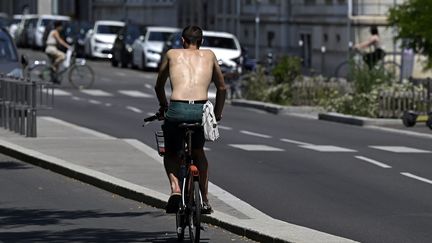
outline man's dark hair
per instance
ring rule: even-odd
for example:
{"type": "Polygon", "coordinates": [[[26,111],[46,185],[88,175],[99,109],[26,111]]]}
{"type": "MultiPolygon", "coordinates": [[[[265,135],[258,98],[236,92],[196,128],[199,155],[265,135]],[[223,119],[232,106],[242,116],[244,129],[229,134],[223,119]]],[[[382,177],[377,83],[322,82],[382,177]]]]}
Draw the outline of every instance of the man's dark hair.
{"type": "Polygon", "coordinates": [[[56,28],[63,25],[62,21],[58,21],[58,20],[54,22],[54,28],[56,28]]]}
{"type": "Polygon", "coordinates": [[[376,26],[371,26],[370,29],[370,33],[373,35],[378,35],[379,34],[378,29],[376,26]]]}
{"type": "Polygon", "coordinates": [[[203,37],[203,32],[201,28],[197,26],[187,26],[187,27],[183,29],[182,36],[186,44],[191,44],[196,45],[199,47],[200,47],[203,37]]]}

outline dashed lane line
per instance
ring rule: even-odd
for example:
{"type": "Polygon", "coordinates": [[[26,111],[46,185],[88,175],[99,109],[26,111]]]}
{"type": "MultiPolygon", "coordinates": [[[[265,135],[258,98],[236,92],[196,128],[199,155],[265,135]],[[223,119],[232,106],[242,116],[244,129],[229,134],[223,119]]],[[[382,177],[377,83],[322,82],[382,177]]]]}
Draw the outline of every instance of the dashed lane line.
{"type": "Polygon", "coordinates": [[[432,185],[432,180],[427,179],[413,174],[406,172],[401,172],[401,174],[407,177],[421,181],[432,185]]]}
{"type": "Polygon", "coordinates": [[[132,97],[137,98],[153,98],[154,96],[150,94],[145,93],[140,91],[132,90],[119,90],[118,92],[121,94],[132,97]]]}
{"type": "Polygon", "coordinates": [[[99,105],[103,103],[100,101],[95,100],[91,99],[90,98],[89,103],[99,105]]]}
{"type": "Polygon", "coordinates": [[[145,87],[148,89],[153,89],[154,87],[153,86],[149,84],[145,84],[145,87]]]}
{"type": "Polygon", "coordinates": [[[390,152],[399,153],[432,153],[431,151],[419,149],[403,146],[368,146],[371,148],[382,150],[390,152]]]}
{"type": "Polygon", "coordinates": [[[356,158],[360,160],[362,160],[375,165],[383,168],[392,168],[392,167],[388,165],[378,161],[362,156],[353,156],[356,158]]]}
{"type": "Polygon", "coordinates": [[[283,151],[285,150],[279,148],[273,147],[267,145],[253,144],[228,144],[228,146],[229,146],[247,151],[274,151],[278,152],[283,151]]]}
{"type": "Polygon", "coordinates": [[[288,143],[296,144],[297,145],[314,145],[312,144],[303,142],[295,140],[288,139],[284,138],[280,139],[280,141],[288,143]]]}
{"type": "Polygon", "coordinates": [[[329,145],[300,145],[300,147],[307,149],[314,150],[320,152],[358,152],[355,150],[341,147],[329,145]]]}
{"type": "Polygon", "coordinates": [[[263,134],[252,132],[244,130],[241,130],[240,133],[252,136],[264,138],[272,138],[271,136],[263,134]]]}
{"type": "Polygon", "coordinates": [[[81,90],[82,93],[93,96],[106,97],[114,96],[110,93],[106,92],[102,90],[94,89],[84,89],[86,90],[81,90]]]}
{"type": "Polygon", "coordinates": [[[229,131],[233,130],[233,128],[225,126],[219,125],[218,124],[218,128],[222,130],[229,130],[229,131]]]}
{"type": "Polygon", "coordinates": [[[73,95],[71,93],[60,89],[54,88],[53,91],[51,91],[47,89],[43,89],[43,92],[49,94],[53,94],[55,96],[69,96],[73,95]]]}
{"type": "Polygon", "coordinates": [[[126,110],[127,109],[136,113],[142,113],[144,112],[140,109],[132,106],[126,106],[126,110]]]}

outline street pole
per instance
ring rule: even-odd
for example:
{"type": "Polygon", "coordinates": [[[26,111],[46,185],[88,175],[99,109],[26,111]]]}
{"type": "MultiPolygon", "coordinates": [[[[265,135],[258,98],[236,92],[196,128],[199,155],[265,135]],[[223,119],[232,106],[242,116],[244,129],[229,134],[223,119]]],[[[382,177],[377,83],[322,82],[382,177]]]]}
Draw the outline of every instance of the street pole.
{"type": "Polygon", "coordinates": [[[259,61],[259,22],[260,24],[259,8],[260,0],[256,0],[255,5],[256,9],[255,24],[255,57],[257,64],[259,61]]]}
{"type": "Polygon", "coordinates": [[[350,58],[350,50],[352,46],[351,35],[351,28],[352,10],[352,0],[348,0],[347,5],[347,19],[348,17],[347,24],[347,35],[348,45],[349,49],[347,53],[347,60],[351,59],[350,58]]]}

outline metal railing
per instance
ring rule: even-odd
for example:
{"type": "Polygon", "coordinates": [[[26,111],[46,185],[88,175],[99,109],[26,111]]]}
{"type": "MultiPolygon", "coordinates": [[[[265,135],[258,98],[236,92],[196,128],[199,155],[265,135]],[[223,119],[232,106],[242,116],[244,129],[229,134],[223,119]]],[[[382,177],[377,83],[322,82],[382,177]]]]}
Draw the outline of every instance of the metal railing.
{"type": "Polygon", "coordinates": [[[0,127],[18,133],[27,137],[37,137],[37,110],[52,108],[54,100],[54,92],[53,87],[50,83],[37,81],[33,81],[27,78],[13,78],[0,73],[0,127]]]}
{"type": "Polygon", "coordinates": [[[379,101],[378,116],[382,118],[400,118],[405,111],[414,111],[426,114],[431,111],[432,103],[431,97],[432,93],[432,83],[430,79],[420,80],[414,81],[415,84],[419,84],[423,85],[424,89],[416,89],[414,86],[412,90],[400,91],[380,91],[379,96],[379,101]]]}

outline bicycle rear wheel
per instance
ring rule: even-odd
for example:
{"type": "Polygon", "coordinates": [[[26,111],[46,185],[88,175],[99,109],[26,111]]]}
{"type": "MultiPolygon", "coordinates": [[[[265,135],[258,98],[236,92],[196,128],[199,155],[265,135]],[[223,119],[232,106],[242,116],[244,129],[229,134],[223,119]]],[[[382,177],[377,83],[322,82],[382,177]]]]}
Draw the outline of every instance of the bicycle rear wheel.
{"type": "Polygon", "coordinates": [[[191,205],[189,214],[189,231],[191,242],[195,243],[199,243],[200,241],[201,219],[201,198],[200,193],[199,184],[198,180],[194,181],[193,180],[192,187],[190,193],[193,193],[190,198],[192,199],[190,203],[191,205]]]}
{"type": "Polygon", "coordinates": [[[87,65],[80,65],[74,64],[71,68],[69,72],[69,81],[74,88],[80,89],[84,89],[89,88],[93,85],[94,81],[94,73],[91,67],[87,65]]]}
{"type": "Polygon", "coordinates": [[[50,66],[46,64],[40,64],[31,68],[28,72],[28,74],[27,74],[31,81],[35,81],[50,82],[51,80],[52,70],[50,66]]]}

